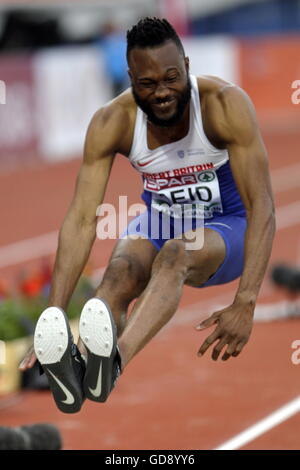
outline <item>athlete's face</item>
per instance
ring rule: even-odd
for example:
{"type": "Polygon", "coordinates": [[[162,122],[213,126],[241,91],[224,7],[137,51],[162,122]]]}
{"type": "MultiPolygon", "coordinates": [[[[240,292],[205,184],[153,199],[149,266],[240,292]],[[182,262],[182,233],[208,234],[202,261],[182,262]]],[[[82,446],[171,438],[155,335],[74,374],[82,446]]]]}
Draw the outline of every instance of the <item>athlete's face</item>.
{"type": "Polygon", "coordinates": [[[135,48],[130,52],[129,63],[129,73],[131,80],[133,95],[137,104],[143,111],[151,122],[160,127],[171,127],[179,122],[190,99],[191,93],[191,85],[188,70],[188,58],[184,58],[177,46],[173,41],[167,41],[164,45],[153,48],[135,48]]]}

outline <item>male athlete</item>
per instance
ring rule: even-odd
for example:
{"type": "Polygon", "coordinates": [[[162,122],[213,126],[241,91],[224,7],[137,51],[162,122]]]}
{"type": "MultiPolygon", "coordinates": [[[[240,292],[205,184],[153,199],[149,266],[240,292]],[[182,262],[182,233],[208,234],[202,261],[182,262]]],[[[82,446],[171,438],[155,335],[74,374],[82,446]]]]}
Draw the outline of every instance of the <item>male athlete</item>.
{"type": "Polygon", "coordinates": [[[95,113],[88,128],[82,165],[79,173],[74,197],[61,229],[48,308],[41,314],[36,327],[34,341],[35,354],[31,349],[20,367],[24,370],[33,365],[37,357],[46,374],[57,405],[63,412],[79,411],[85,398],[105,402],[119,375],[130,361],[173,316],[177,308],[184,284],[198,288],[225,283],[242,276],[233,303],[201,323],[197,328],[201,329],[216,325],[198,351],[200,357],[213,344],[212,358],[216,361],[222,352],[222,360],[238,356],[247,342],[251,333],[255,303],[269,259],[275,229],[274,208],[266,152],[258,127],[253,106],[247,95],[239,87],[215,77],[202,76],[197,78],[189,73],[189,63],[177,34],[167,21],[154,18],[144,18],[127,32],[127,57],[132,87],[95,113]],[[86,356],[85,361],[74,344],[67,319],[64,312],[87,260],[96,235],[96,209],[102,202],[116,152],[125,155],[143,178],[144,190],[142,197],[146,205],[146,211],[131,223],[116,245],[101,283],[94,297],[84,305],[79,324],[80,349],[86,356]],[[192,208],[192,227],[180,237],[175,232],[173,205],[192,208]],[[160,222],[168,216],[171,226],[171,237],[164,237],[160,230],[158,237],[151,237],[151,213],[156,212],[160,222]],[[203,248],[189,250],[190,235],[204,230],[203,248]],[[138,298],[127,321],[126,314],[130,302],[138,298]],[[197,216],[197,206],[202,207],[203,218],[197,216]]]}

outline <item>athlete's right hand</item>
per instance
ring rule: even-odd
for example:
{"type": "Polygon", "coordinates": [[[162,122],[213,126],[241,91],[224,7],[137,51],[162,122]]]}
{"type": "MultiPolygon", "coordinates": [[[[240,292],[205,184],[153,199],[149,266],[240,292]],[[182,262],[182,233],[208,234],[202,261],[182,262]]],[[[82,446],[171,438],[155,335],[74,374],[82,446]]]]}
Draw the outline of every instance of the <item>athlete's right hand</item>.
{"type": "Polygon", "coordinates": [[[21,362],[19,366],[19,370],[24,371],[33,367],[37,359],[34,350],[34,346],[32,345],[26,354],[24,358],[21,362]]]}

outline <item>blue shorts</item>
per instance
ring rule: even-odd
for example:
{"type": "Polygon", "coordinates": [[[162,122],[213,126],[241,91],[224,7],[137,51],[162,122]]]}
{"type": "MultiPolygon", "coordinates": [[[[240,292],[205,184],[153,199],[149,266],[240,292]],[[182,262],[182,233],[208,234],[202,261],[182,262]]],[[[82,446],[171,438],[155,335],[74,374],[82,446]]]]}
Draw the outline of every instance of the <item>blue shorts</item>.
{"type": "MultiPolygon", "coordinates": [[[[218,269],[210,278],[210,279],[199,287],[204,287],[223,284],[230,282],[238,278],[242,274],[244,263],[244,245],[247,222],[245,217],[232,215],[219,215],[212,218],[204,220],[200,219],[193,219],[192,229],[203,226],[218,232],[223,238],[226,248],[226,253],[224,261],[218,269]]],[[[148,239],[155,247],[159,251],[167,240],[178,235],[178,225],[175,234],[173,225],[172,218],[168,218],[171,226],[169,237],[164,238],[160,226],[158,236],[153,237],[153,231],[151,234],[151,223],[150,212],[147,208],[147,210],[132,220],[129,224],[127,228],[122,234],[120,238],[130,235],[136,235],[148,239]]],[[[160,213],[159,220],[161,221],[165,216],[160,213]]],[[[181,229],[181,234],[185,231],[181,229]]]]}

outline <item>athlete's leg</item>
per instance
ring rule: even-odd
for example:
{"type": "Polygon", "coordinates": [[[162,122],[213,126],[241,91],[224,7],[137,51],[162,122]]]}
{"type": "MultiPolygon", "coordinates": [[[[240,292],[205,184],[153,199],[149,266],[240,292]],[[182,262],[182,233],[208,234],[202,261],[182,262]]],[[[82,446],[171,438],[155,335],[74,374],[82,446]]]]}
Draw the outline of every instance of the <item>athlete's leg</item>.
{"type": "MultiPolygon", "coordinates": [[[[152,263],[158,251],[149,240],[142,237],[135,239],[129,237],[119,240],[111,256],[109,263],[99,287],[97,289],[95,295],[106,301],[111,307],[119,336],[123,330],[126,322],[126,315],[128,306],[132,300],[139,296],[146,286],[150,278],[152,263]]],[[[21,363],[19,368],[24,371],[33,366],[36,360],[34,350],[32,346],[21,363]]],[[[80,337],[77,342],[78,347],[83,354],[87,353],[80,337]]]]}
{"type": "MultiPolygon", "coordinates": [[[[185,284],[194,287],[198,287],[207,282],[210,277],[216,272],[224,260],[226,255],[226,246],[221,234],[211,228],[204,228],[204,240],[205,238],[203,249],[199,250],[186,250],[188,270],[185,280],[185,284]]],[[[191,243],[188,239],[184,239],[186,243],[191,243]]]]}
{"type": "Polygon", "coordinates": [[[167,323],[176,311],[181,295],[184,283],[191,285],[197,285],[206,282],[217,270],[225,258],[225,246],[222,236],[218,233],[210,229],[204,229],[204,244],[202,249],[190,251],[185,249],[185,244],[184,240],[173,239],[166,242],[155,259],[153,264],[150,281],[135,305],[132,313],[118,342],[121,353],[123,368],[137,352],[141,350],[154,335],[167,323]]]}
{"type": "Polygon", "coordinates": [[[106,301],[112,310],[115,322],[117,327],[118,335],[123,331],[126,323],[126,315],[128,307],[131,301],[136,298],[142,293],[150,279],[152,263],[158,251],[149,240],[143,238],[133,239],[129,237],[124,239],[119,240],[111,256],[109,263],[102,280],[96,292],[96,296],[106,301]]]}
{"type": "Polygon", "coordinates": [[[112,255],[102,281],[96,292],[97,299],[91,299],[84,305],[79,322],[80,349],[86,356],[86,370],[83,382],[83,388],[85,396],[92,401],[105,402],[120,372],[122,359],[117,349],[117,338],[124,328],[126,321],[126,314],[129,304],[134,298],[138,297],[145,288],[150,278],[152,262],[158,251],[149,240],[144,238],[134,239],[129,237],[119,241],[112,255]],[[118,327],[116,332],[114,324],[118,327]]]}

